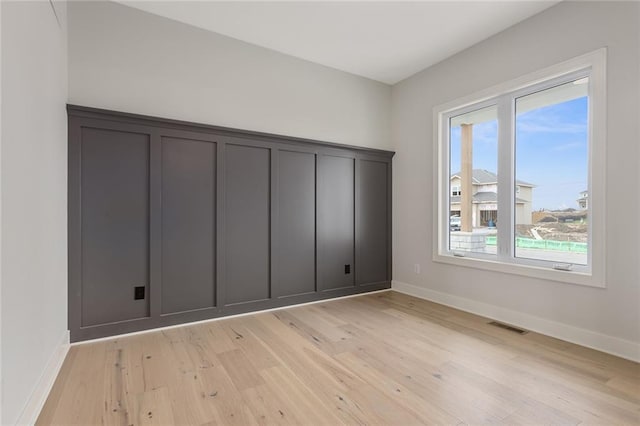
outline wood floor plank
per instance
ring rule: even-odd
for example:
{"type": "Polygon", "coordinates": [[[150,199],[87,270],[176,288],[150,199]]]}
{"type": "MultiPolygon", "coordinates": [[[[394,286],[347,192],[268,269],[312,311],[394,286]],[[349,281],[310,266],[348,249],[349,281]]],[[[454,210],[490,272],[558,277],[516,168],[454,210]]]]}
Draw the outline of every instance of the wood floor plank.
{"type": "Polygon", "coordinates": [[[260,386],[264,384],[263,380],[256,369],[242,350],[236,348],[236,350],[225,352],[218,355],[219,358],[223,366],[228,372],[234,384],[239,391],[260,386]]]}
{"type": "Polygon", "coordinates": [[[68,352],[59,373],[49,394],[47,400],[40,413],[39,419],[48,419],[51,424],[55,421],[58,411],[58,407],[62,398],[68,399],[68,393],[64,392],[67,387],[66,383],[70,380],[72,370],[78,365],[74,362],[78,353],[77,348],[72,347],[68,352]]]}
{"type": "Polygon", "coordinates": [[[250,319],[242,318],[226,329],[228,335],[233,337],[236,347],[243,352],[256,371],[259,371],[273,367],[278,366],[279,362],[251,331],[250,319]]]}
{"type": "Polygon", "coordinates": [[[46,405],[50,403],[48,398],[44,408],[36,424],[83,425],[88,422],[94,424],[102,423],[103,408],[108,397],[104,392],[104,376],[101,368],[105,366],[106,355],[105,344],[101,343],[96,343],[85,348],[75,347],[70,348],[68,358],[73,359],[73,364],[69,368],[67,380],[57,380],[52,391],[53,395],[60,391],[57,407],[52,412],[48,411],[46,405]],[[43,417],[47,412],[51,413],[47,418],[43,417]],[[61,389],[56,389],[59,385],[61,389]]]}
{"type": "Polygon", "coordinates": [[[489,319],[391,291],[157,331],[72,346],[36,424],[100,425],[296,425],[533,424],[640,424],[640,364],[532,332],[522,335],[488,325],[489,319]]]}
{"type": "Polygon", "coordinates": [[[465,423],[470,424],[477,424],[498,423],[505,413],[494,413],[483,401],[485,396],[483,391],[477,392],[465,386],[455,387],[449,381],[443,380],[441,367],[439,362],[429,358],[427,353],[423,359],[407,357],[403,347],[381,346],[363,346],[355,353],[340,355],[341,358],[348,355],[357,357],[367,367],[380,372],[384,372],[384,376],[398,384],[394,390],[403,392],[403,387],[426,402],[419,405],[422,414],[427,424],[432,417],[430,405],[434,404],[440,409],[455,416],[465,423]],[[392,364],[388,363],[388,359],[397,359],[400,361],[392,364]]]}
{"type": "Polygon", "coordinates": [[[203,424],[236,425],[242,425],[257,424],[253,416],[245,405],[242,395],[237,389],[227,371],[220,363],[209,368],[203,369],[199,375],[200,391],[198,400],[200,405],[209,413],[210,420],[203,424]]]}
{"type": "Polygon", "coordinates": [[[640,380],[636,380],[632,378],[624,376],[617,376],[607,381],[607,386],[612,389],[614,389],[625,394],[628,397],[637,404],[640,404],[640,380]]]}
{"type": "Polygon", "coordinates": [[[104,405],[103,420],[105,424],[114,424],[127,426],[129,423],[128,419],[129,413],[128,408],[131,400],[128,396],[128,392],[125,386],[125,377],[123,373],[126,368],[124,364],[123,353],[122,349],[106,350],[105,368],[104,393],[107,397],[104,405]]]}
{"type": "Polygon", "coordinates": [[[429,398],[422,398],[419,394],[412,392],[399,381],[397,381],[388,374],[372,366],[351,353],[345,353],[338,356],[340,360],[360,377],[379,391],[389,396],[401,406],[402,411],[410,413],[422,422],[431,422],[439,424],[458,424],[462,420],[445,409],[433,404],[429,398]]]}
{"type": "Polygon", "coordinates": [[[294,413],[297,418],[302,419],[302,423],[313,424],[328,424],[337,425],[342,423],[340,419],[330,408],[326,406],[313,390],[302,383],[291,370],[283,366],[278,366],[261,372],[262,376],[274,393],[279,396],[294,413]]]}
{"type": "Polygon", "coordinates": [[[143,425],[169,425],[175,423],[171,406],[171,402],[168,389],[164,387],[140,393],[135,396],[132,413],[136,414],[131,420],[130,424],[143,425]]]}

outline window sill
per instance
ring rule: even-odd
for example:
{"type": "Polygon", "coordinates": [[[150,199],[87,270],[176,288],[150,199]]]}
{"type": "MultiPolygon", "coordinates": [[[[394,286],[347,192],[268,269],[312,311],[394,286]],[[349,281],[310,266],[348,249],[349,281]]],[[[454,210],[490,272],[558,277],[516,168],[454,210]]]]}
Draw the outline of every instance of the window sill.
{"type": "Polygon", "coordinates": [[[594,274],[574,271],[562,271],[549,268],[512,263],[508,263],[497,261],[477,258],[465,257],[459,257],[447,254],[434,254],[433,259],[434,262],[477,269],[510,274],[553,281],[564,283],[573,284],[597,288],[606,288],[604,279],[596,277],[594,274]]]}

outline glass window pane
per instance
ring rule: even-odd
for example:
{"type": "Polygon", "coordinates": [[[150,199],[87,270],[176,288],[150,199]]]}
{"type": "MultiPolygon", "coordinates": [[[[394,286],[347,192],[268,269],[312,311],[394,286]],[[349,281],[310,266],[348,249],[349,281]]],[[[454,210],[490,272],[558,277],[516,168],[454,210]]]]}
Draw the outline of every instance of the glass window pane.
{"type": "Polygon", "coordinates": [[[516,99],[515,146],[516,193],[515,198],[515,257],[583,265],[587,264],[588,242],[588,78],[583,78],[516,99]]]}
{"type": "Polygon", "coordinates": [[[491,106],[453,117],[449,121],[450,142],[449,219],[449,249],[453,251],[496,254],[497,250],[497,238],[496,223],[498,219],[497,212],[497,197],[498,123],[496,106],[491,106]]]}

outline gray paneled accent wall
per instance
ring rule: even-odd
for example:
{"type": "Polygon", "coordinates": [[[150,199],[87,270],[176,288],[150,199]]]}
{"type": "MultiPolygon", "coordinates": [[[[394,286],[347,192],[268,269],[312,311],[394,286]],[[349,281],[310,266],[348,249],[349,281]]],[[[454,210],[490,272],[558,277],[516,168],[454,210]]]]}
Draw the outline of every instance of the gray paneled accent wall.
{"type": "Polygon", "coordinates": [[[391,152],[368,149],[74,106],[69,106],[69,324],[72,342],[87,339],[386,288],[391,286],[391,152]]]}

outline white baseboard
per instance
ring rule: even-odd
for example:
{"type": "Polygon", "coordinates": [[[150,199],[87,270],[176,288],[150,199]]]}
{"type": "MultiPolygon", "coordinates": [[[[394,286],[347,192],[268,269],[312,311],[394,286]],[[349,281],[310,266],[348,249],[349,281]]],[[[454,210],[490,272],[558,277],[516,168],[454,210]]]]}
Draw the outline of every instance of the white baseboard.
{"type": "Polygon", "coordinates": [[[17,425],[34,425],[43,407],[61,368],[70,346],[70,337],[68,329],[63,334],[56,349],[49,359],[45,368],[27,402],[17,422],[17,425]]]}
{"type": "Polygon", "coordinates": [[[497,306],[450,294],[445,293],[393,280],[392,289],[399,292],[448,306],[495,320],[507,323],[549,336],[594,349],[633,361],[640,362],[640,343],[619,338],[558,322],[497,306]]]}

